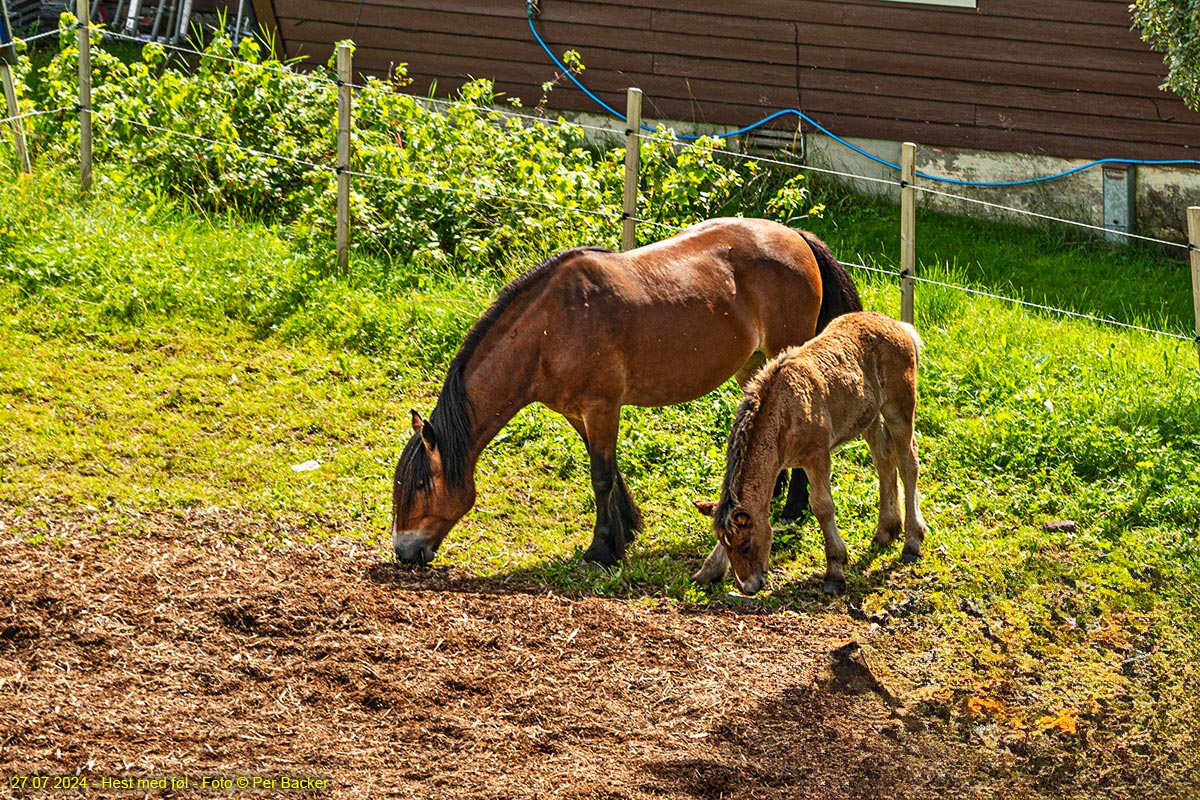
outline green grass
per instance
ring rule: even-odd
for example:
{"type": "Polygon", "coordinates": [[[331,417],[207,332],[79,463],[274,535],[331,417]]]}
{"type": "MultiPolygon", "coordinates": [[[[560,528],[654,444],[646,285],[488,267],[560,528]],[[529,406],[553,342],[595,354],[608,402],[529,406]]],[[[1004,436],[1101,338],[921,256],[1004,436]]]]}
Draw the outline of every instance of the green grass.
{"type": "MultiPolygon", "coordinates": [[[[1186,786],[1200,683],[1200,383],[1191,343],[1070,320],[930,286],[918,286],[917,313],[925,343],[918,427],[925,515],[931,526],[923,561],[902,567],[896,551],[872,552],[876,490],[866,445],[852,443],[835,459],[838,518],[851,551],[848,593],[837,599],[821,594],[821,538],[811,521],[779,536],[764,608],[849,613],[880,625],[875,640],[929,719],[945,719],[962,736],[1047,777],[1073,770],[1088,787],[1103,788],[1106,758],[1120,779],[1186,786]],[[1075,520],[1075,532],[1046,532],[1044,522],[1075,520]]],[[[79,202],[64,178],[4,182],[0,200],[0,507],[106,508],[171,513],[214,506],[278,526],[250,525],[248,535],[352,536],[374,544],[385,558],[391,470],[408,433],[408,408],[430,411],[446,364],[471,322],[521,260],[467,279],[439,273],[413,275],[384,259],[356,259],[347,278],[330,274],[321,256],[303,252],[277,230],[224,218],[198,218],[156,197],[129,202],[112,190],[79,202]],[[294,472],[291,466],[314,458],[316,471],[294,472]]],[[[567,593],[722,604],[727,586],[701,590],[687,581],[713,541],[691,500],[716,497],[722,473],[724,438],[739,396],[732,382],[710,396],[672,409],[626,409],[619,458],[649,525],[622,565],[607,571],[580,564],[593,514],[584,449],[565,421],[537,406],[522,411],[485,452],[478,469],[478,504],[449,535],[437,559],[478,576],[540,583],[567,593]]],[[[926,275],[950,261],[950,278],[1101,314],[1127,312],[1184,331],[1188,288],[1175,279],[1182,266],[1147,251],[1057,241],[1043,231],[922,215],[926,275]],[[1140,275],[1137,280],[1105,279],[1112,272],[1140,275]]],[[[845,259],[883,265],[895,239],[887,206],[844,202],[810,225],[845,259]]],[[[890,278],[857,274],[867,307],[897,314],[899,293],[890,278]]],[[[144,533],[145,517],[129,513],[125,536],[144,533]]],[[[56,534],[30,528],[18,534],[50,543],[56,534]]]]}
{"type": "MultiPolygon", "coordinates": [[[[1133,241],[1128,245],[1110,245],[1082,228],[1037,219],[1031,228],[1014,222],[955,216],[918,207],[916,237],[920,277],[984,289],[1008,297],[1192,337],[1194,322],[1186,250],[1133,241]]],[[[858,197],[820,179],[814,183],[815,195],[828,206],[823,218],[806,221],[807,226],[827,241],[841,260],[899,273],[899,207],[889,202],[858,197]]],[[[921,284],[918,295],[930,288],[921,284]]]]}

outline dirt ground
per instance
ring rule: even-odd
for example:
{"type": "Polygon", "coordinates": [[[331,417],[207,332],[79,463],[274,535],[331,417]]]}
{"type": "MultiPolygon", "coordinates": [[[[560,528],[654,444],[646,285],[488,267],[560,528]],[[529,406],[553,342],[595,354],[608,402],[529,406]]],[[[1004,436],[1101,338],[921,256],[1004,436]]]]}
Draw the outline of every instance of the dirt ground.
{"type": "Polygon", "coordinates": [[[834,614],[767,613],[746,607],[693,608],[663,601],[563,597],[538,586],[479,579],[447,568],[406,568],[383,560],[383,549],[340,540],[265,548],[248,542],[265,527],[214,512],[140,519],[144,535],[109,536],[103,513],[49,514],[38,520],[0,508],[0,772],[14,796],[175,797],[285,796],[465,798],[964,798],[1040,796],[981,752],[906,712],[870,668],[867,624],[834,614]],[[44,777],[79,775],[88,787],[56,792],[44,777]],[[30,531],[40,529],[66,544],[27,544],[30,531]]]}

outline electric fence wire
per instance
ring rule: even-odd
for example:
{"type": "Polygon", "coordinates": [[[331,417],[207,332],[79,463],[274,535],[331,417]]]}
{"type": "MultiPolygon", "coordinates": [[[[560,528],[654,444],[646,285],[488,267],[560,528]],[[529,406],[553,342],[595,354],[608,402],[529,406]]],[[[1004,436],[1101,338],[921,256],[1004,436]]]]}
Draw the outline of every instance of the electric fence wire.
{"type": "Polygon", "coordinates": [[[231,142],[225,142],[196,134],[179,131],[142,121],[129,119],[104,111],[92,109],[91,114],[102,121],[118,122],[210,145],[237,150],[254,155],[336,174],[337,167],[265,151],[231,142]]]}
{"type": "MultiPolygon", "coordinates": [[[[797,161],[790,161],[724,149],[714,149],[715,152],[727,157],[787,168],[799,171],[807,171],[870,183],[874,183],[900,187],[902,183],[896,179],[880,178],[815,166],[797,161]]],[[[664,143],[670,143],[679,148],[708,150],[709,148],[694,141],[681,142],[670,138],[653,135],[639,134],[641,139],[664,143]]]]}
{"type": "Polygon", "coordinates": [[[53,110],[31,111],[11,116],[0,117],[0,124],[9,124],[31,118],[75,111],[75,108],[64,107],[53,110]]]}
{"type": "Polygon", "coordinates": [[[939,190],[914,184],[915,191],[978,205],[997,210],[1015,213],[1044,220],[1078,227],[1104,233],[1152,243],[1162,246],[1189,249],[1189,245],[1153,237],[1131,233],[1097,225],[1071,220],[1033,211],[1018,209],[1004,205],[939,190]]]}
{"type": "Polygon", "coordinates": [[[15,37],[16,41],[26,44],[32,43],[42,39],[57,35],[69,31],[74,31],[76,28],[59,28],[24,37],[15,37]]]}
{"type": "Polygon", "coordinates": [[[419,186],[436,191],[476,198],[506,201],[571,213],[596,217],[612,221],[622,219],[622,214],[618,212],[564,205],[542,200],[497,192],[485,193],[480,191],[478,187],[466,188],[458,188],[434,182],[391,176],[385,176],[345,169],[344,174],[373,181],[392,183],[408,186],[419,186]]]}
{"type": "MultiPolygon", "coordinates": [[[[1140,332],[1187,342],[1195,341],[1193,336],[1165,331],[1104,317],[1069,310],[960,285],[948,283],[916,275],[911,277],[914,282],[928,284],[950,290],[962,292],[1057,315],[1140,332]]],[[[840,261],[841,265],[891,278],[902,278],[901,273],[894,269],[887,269],[846,261],[840,261]]]]}
{"type": "Polygon", "coordinates": [[[336,86],[338,81],[315,72],[299,72],[286,63],[266,64],[248,61],[236,56],[224,56],[166,42],[159,42],[111,30],[104,30],[104,36],[108,38],[143,44],[155,44],[168,51],[201,59],[205,59],[248,67],[284,76],[291,79],[336,86]]]}
{"type": "MultiPolygon", "coordinates": [[[[621,132],[615,127],[591,124],[558,116],[553,119],[548,117],[525,113],[519,111],[498,106],[486,106],[472,103],[467,105],[474,110],[486,114],[500,114],[506,117],[522,120],[541,125],[554,125],[563,123],[582,130],[594,133],[613,136],[620,136],[621,132]]],[[[465,103],[460,99],[445,99],[413,96],[424,103],[433,106],[453,107],[465,103]]],[[[361,89],[368,87],[355,85],[354,88],[361,89]]]]}

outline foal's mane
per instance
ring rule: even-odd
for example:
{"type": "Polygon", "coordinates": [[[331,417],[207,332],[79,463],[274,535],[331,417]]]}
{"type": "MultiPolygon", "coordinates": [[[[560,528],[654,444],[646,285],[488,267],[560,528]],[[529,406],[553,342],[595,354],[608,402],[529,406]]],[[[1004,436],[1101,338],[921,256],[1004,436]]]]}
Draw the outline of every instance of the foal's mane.
{"type": "Polygon", "coordinates": [[[749,461],[750,444],[765,398],[775,376],[782,369],[783,359],[775,358],[763,367],[745,387],[745,394],[732,423],[727,444],[726,467],[720,498],[713,515],[715,527],[729,530],[730,526],[729,517],[740,502],[736,489],[740,486],[749,461]]]}
{"type": "MultiPolygon", "coordinates": [[[[506,310],[526,288],[541,281],[560,264],[583,253],[612,253],[609,249],[598,247],[581,247],[563,251],[521,274],[506,285],[486,311],[478,318],[465,337],[462,345],[450,364],[435,407],[428,420],[441,458],[444,478],[450,487],[459,488],[465,486],[467,475],[467,456],[471,441],[471,418],[473,404],[465,389],[463,373],[483,340],[506,310]]],[[[394,512],[409,508],[416,494],[428,489],[432,478],[431,464],[420,436],[414,435],[404,448],[396,469],[394,483],[394,512]]]]}

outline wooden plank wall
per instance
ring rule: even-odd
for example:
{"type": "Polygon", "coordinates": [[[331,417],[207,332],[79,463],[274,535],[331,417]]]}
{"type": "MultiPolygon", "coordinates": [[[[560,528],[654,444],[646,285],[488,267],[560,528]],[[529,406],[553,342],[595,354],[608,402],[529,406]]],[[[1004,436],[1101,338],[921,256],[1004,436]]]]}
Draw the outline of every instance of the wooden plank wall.
{"type": "MultiPolygon", "coordinates": [[[[1200,116],[1158,87],[1165,72],[1162,60],[1131,31],[1127,0],[979,0],[977,10],[874,0],[741,0],[542,0],[537,27],[555,53],[576,49],[587,68],[581,79],[612,106],[623,110],[625,87],[638,85],[644,92],[646,117],[742,126],[781,108],[798,107],[839,135],[1082,158],[1200,159],[1200,116]]],[[[286,53],[324,63],[337,39],[354,38],[356,69],[378,74],[407,61],[414,91],[447,94],[471,76],[493,78],[499,90],[536,105],[556,71],[529,31],[524,0],[271,0],[286,53]]],[[[600,110],[575,87],[562,83],[548,95],[551,109],[600,110]]],[[[795,128],[794,116],[775,123],[776,127],[795,128]]]]}

